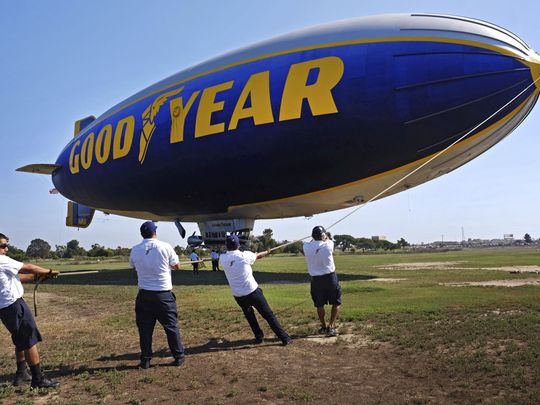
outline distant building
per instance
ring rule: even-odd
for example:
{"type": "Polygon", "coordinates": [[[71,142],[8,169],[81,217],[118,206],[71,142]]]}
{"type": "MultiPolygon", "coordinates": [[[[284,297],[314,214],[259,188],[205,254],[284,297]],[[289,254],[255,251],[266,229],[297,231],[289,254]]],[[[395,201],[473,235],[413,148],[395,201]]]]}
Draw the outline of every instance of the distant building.
{"type": "Polygon", "coordinates": [[[373,236],[370,238],[374,241],[386,241],[387,239],[387,237],[383,235],[378,235],[380,236],[373,236]]]}

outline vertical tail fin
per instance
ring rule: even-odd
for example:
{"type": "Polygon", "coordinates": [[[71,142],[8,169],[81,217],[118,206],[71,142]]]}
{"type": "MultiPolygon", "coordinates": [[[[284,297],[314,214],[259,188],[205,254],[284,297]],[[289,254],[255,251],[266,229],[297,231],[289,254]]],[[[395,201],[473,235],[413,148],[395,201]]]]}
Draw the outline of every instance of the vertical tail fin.
{"type": "Polygon", "coordinates": [[[82,130],[95,120],[97,118],[96,117],[92,115],[87,117],[86,117],[79,120],[75,121],[74,130],[74,136],[75,136],[82,130]]]}
{"type": "Polygon", "coordinates": [[[66,226],[72,227],[83,228],[87,228],[90,224],[94,216],[95,210],[89,207],[74,202],[68,201],[68,210],[66,220],[66,226]]]}

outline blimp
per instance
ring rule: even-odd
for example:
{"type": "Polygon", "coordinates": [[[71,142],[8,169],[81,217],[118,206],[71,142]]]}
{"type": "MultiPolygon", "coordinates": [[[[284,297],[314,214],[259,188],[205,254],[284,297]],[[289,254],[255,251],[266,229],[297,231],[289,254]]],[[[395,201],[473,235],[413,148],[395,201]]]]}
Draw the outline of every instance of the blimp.
{"type": "Polygon", "coordinates": [[[68,201],[67,226],[88,227],[95,211],[157,221],[174,221],[183,237],[185,221],[198,223],[201,234],[198,240],[210,245],[222,243],[228,232],[247,238],[255,220],[307,216],[358,205],[375,197],[381,198],[421,184],[450,172],[483,153],[510,134],[529,114],[539,95],[540,56],[511,31],[481,20],[448,15],[404,13],[355,18],[302,29],[230,52],[188,68],[145,88],[97,117],[90,116],[75,122],[75,133],[53,164],[30,164],[16,170],[51,175],[54,186],[68,201]]]}

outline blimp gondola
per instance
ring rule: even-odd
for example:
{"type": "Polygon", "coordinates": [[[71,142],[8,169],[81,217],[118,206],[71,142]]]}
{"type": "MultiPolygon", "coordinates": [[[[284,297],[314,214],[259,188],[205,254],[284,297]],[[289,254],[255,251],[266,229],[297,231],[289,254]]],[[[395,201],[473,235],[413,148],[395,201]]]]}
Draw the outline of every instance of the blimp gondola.
{"type": "Polygon", "coordinates": [[[68,201],[67,226],[88,227],[95,211],[159,221],[174,221],[183,233],[182,222],[198,222],[202,239],[208,244],[221,243],[228,232],[247,237],[255,220],[304,216],[341,209],[411,188],[454,170],[492,147],[515,129],[532,109],[539,95],[540,57],[522,40],[509,31],[490,23],[465,17],[431,14],[393,14],[350,19],[303,29],[231,52],[184,70],[142,90],[97,117],[91,116],[76,122],[74,135],[53,164],[32,164],[17,170],[50,174],[55,187],[68,201]],[[406,180],[377,197],[379,192],[410,173],[406,180]]]}

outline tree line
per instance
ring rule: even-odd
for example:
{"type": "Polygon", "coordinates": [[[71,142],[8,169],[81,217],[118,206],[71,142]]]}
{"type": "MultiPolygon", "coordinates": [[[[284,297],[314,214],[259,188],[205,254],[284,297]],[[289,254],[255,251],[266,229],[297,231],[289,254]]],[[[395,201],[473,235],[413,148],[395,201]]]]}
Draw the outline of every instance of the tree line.
{"type": "MultiPolygon", "coordinates": [[[[115,248],[109,248],[96,243],[87,250],[76,240],[71,240],[65,245],[55,245],[54,250],[47,241],[38,238],[31,241],[27,249],[23,250],[11,245],[8,255],[16,260],[22,261],[35,258],[48,259],[56,259],[82,257],[98,257],[129,256],[131,249],[119,246],[115,248]]],[[[367,238],[356,238],[350,235],[335,235],[333,239],[337,248],[343,251],[355,251],[359,249],[363,251],[380,250],[392,250],[402,248],[410,244],[402,238],[395,243],[384,240],[374,240],[367,238]]],[[[302,252],[302,240],[291,244],[287,240],[279,241],[274,239],[272,229],[266,228],[260,236],[250,235],[249,240],[249,249],[258,252],[274,248],[286,244],[288,245],[274,251],[278,253],[298,254],[302,252]]],[[[190,254],[191,248],[185,248],[177,245],[174,249],[179,256],[190,254]]],[[[199,256],[206,256],[207,252],[201,249],[199,256]]]]}

